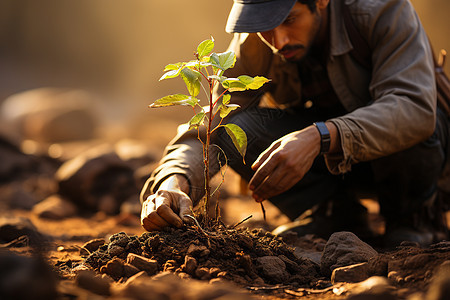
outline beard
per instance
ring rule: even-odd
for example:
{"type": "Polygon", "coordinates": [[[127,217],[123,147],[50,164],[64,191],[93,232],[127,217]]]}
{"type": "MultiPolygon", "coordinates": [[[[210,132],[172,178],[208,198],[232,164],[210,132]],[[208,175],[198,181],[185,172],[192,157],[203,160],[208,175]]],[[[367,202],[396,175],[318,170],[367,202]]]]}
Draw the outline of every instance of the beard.
{"type": "Polygon", "coordinates": [[[315,13],[314,21],[310,29],[308,36],[308,42],[305,44],[295,44],[285,45],[281,50],[272,49],[274,53],[279,56],[285,61],[298,63],[304,60],[309,54],[312,47],[318,44],[319,40],[318,35],[319,37],[319,32],[322,25],[322,17],[317,13],[315,13]],[[295,53],[295,55],[289,55],[295,53]]]}

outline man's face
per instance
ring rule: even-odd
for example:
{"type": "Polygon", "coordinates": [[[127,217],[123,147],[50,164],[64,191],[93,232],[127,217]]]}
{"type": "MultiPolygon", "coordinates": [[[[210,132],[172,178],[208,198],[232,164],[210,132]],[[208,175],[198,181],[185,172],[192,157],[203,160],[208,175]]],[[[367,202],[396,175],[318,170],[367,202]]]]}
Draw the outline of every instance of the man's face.
{"type": "Polygon", "coordinates": [[[316,11],[312,12],[307,5],[299,2],[296,3],[283,23],[277,27],[269,31],[258,33],[259,37],[277,54],[280,55],[289,61],[297,62],[304,58],[316,39],[322,22],[322,15],[320,11],[320,4],[321,0],[318,0],[316,11]]]}

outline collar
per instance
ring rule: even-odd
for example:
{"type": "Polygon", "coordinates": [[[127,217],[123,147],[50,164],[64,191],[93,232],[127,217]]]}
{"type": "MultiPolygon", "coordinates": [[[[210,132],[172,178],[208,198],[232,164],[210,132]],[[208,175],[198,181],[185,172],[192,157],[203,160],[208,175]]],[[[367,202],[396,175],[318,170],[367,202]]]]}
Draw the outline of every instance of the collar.
{"type": "Polygon", "coordinates": [[[329,31],[330,33],[330,57],[342,55],[349,52],[354,48],[350,41],[342,16],[342,5],[341,1],[345,1],[346,5],[354,1],[342,0],[329,1],[330,9],[329,19],[330,25],[329,31]]]}

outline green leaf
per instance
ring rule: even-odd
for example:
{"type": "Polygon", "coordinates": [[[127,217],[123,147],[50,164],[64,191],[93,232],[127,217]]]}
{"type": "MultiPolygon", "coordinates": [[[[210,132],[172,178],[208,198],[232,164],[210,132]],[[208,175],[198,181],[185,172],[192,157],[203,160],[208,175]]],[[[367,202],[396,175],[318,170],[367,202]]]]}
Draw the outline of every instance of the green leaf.
{"type": "Polygon", "coordinates": [[[187,68],[185,68],[181,70],[181,76],[183,79],[191,96],[195,97],[199,94],[200,90],[200,83],[202,75],[197,71],[187,68]]]}
{"type": "Polygon", "coordinates": [[[255,90],[260,88],[263,85],[269,81],[270,80],[266,78],[261,76],[252,77],[245,75],[240,75],[242,76],[238,76],[239,81],[245,84],[246,88],[255,90]]]}
{"type": "Polygon", "coordinates": [[[219,113],[221,118],[225,118],[230,112],[240,107],[239,105],[235,104],[223,104],[220,106],[219,113]]]}
{"type": "Polygon", "coordinates": [[[201,42],[198,46],[197,49],[198,58],[200,59],[204,57],[205,56],[209,55],[214,47],[214,41],[211,39],[201,42]]]}
{"type": "Polygon", "coordinates": [[[194,97],[181,94],[176,94],[172,95],[169,95],[161,98],[157,100],[149,106],[149,107],[153,108],[171,106],[176,105],[189,105],[193,107],[199,102],[199,99],[198,99],[194,97]]]}
{"type": "Polygon", "coordinates": [[[222,82],[222,86],[230,92],[240,91],[244,91],[247,89],[246,85],[236,78],[229,78],[222,82]]]}
{"type": "Polygon", "coordinates": [[[212,53],[210,57],[210,61],[214,67],[223,71],[233,67],[236,61],[236,57],[234,52],[232,51],[227,51],[227,52],[216,54],[218,53],[212,53]]]}
{"type": "Polygon", "coordinates": [[[229,104],[231,97],[231,95],[229,94],[224,94],[223,97],[222,102],[224,105],[229,104]]]}
{"type": "Polygon", "coordinates": [[[244,159],[245,155],[247,146],[247,137],[244,131],[237,125],[230,123],[229,124],[221,125],[224,126],[227,133],[230,137],[232,139],[233,143],[238,151],[244,159]]]}
{"type": "Polygon", "coordinates": [[[166,65],[164,71],[175,70],[176,70],[180,69],[183,65],[183,63],[179,62],[178,63],[172,64],[170,64],[166,65]]]}
{"type": "Polygon", "coordinates": [[[230,68],[233,68],[236,61],[236,57],[234,52],[232,51],[226,51],[228,52],[220,53],[218,54],[219,60],[219,65],[222,67],[219,69],[226,70],[230,68]]]}
{"type": "Polygon", "coordinates": [[[204,111],[202,111],[200,112],[194,116],[193,116],[189,122],[189,130],[193,128],[198,128],[198,126],[202,125],[204,121],[206,115],[204,111]]]}
{"type": "Polygon", "coordinates": [[[160,81],[165,79],[174,78],[180,75],[180,73],[182,70],[182,68],[181,68],[174,70],[170,70],[164,74],[163,74],[159,80],[160,81]]]}

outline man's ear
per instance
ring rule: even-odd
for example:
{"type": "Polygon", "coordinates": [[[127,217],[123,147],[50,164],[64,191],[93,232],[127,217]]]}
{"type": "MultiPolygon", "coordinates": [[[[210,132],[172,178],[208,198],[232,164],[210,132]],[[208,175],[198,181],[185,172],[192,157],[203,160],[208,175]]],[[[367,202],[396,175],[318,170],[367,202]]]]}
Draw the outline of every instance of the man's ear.
{"type": "Polygon", "coordinates": [[[317,0],[316,7],[317,5],[317,9],[321,10],[325,9],[328,5],[330,0],[317,0]]]}

